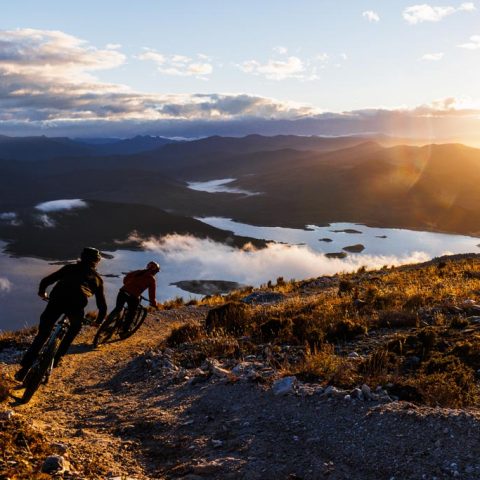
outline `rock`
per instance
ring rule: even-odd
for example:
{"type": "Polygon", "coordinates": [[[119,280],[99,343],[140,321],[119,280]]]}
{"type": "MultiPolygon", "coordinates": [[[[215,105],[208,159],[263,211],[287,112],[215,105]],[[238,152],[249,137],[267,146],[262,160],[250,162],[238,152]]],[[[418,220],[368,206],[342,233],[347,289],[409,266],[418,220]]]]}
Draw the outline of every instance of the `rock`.
{"type": "Polygon", "coordinates": [[[265,304],[276,303],[281,301],[285,299],[285,295],[280,293],[272,292],[255,292],[243,298],[242,297],[241,301],[248,304],[265,304]]]}
{"type": "Polygon", "coordinates": [[[361,244],[356,244],[354,245],[343,247],[343,250],[352,253],[361,253],[365,248],[365,246],[361,244]]]}
{"type": "Polygon", "coordinates": [[[370,400],[372,399],[372,395],[371,390],[369,386],[365,384],[363,384],[361,388],[361,391],[365,399],[366,400],[370,400]]]}
{"type": "Polygon", "coordinates": [[[276,395],[285,395],[293,392],[298,379],[294,376],[287,376],[289,377],[284,377],[275,381],[272,386],[272,392],[276,395]]]}
{"type": "Polygon", "coordinates": [[[354,351],[348,354],[348,358],[358,358],[361,356],[356,352],[354,351]]]}
{"type": "Polygon", "coordinates": [[[223,446],[223,441],[214,439],[212,439],[212,444],[214,448],[219,448],[223,446]]]}
{"type": "Polygon", "coordinates": [[[61,454],[65,454],[67,452],[68,448],[68,447],[66,444],[58,442],[56,442],[51,444],[52,449],[57,452],[61,454]]]}
{"type": "Polygon", "coordinates": [[[8,410],[0,412],[0,421],[10,421],[15,416],[15,412],[12,410],[8,410]]]}
{"type": "Polygon", "coordinates": [[[333,241],[333,240],[329,238],[322,238],[318,240],[322,242],[328,242],[326,243],[331,242],[333,241]]]}
{"type": "Polygon", "coordinates": [[[344,400],[347,401],[351,401],[352,398],[350,394],[348,394],[344,396],[344,400]]]}
{"type": "Polygon", "coordinates": [[[327,253],[326,252],[325,257],[330,258],[343,259],[347,257],[347,253],[343,252],[333,252],[331,253],[327,253]]]}
{"type": "Polygon", "coordinates": [[[410,356],[405,359],[404,366],[409,369],[413,369],[419,366],[419,365],[421,361],[419,357],[415,356],[410,356]]]}
{"type": "Polygon", "coordinates": [[[63,456],[57,455],[52,455],[47,457],[44,462],[42,466],[42,472],[50,474],[54,473],[57,474],[65,472],[66,468],[66,462],[63,456]]]}
{"type": "Polygon", "coordinates": [[[357,387],[350,393],[351,397],[354,398],[363,400],[363,394],[361,389],[357,387]]]}

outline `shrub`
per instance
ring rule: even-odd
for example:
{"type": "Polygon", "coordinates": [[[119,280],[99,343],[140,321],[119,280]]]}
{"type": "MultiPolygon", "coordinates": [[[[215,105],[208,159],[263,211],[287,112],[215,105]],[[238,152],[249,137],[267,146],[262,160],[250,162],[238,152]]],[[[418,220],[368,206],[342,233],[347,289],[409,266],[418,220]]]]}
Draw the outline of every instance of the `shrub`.
{"type": "Polygon", "coordinates": [[[188,342],[192,342],[196,340],[202,336],[204,332],[200,325],[192,322],[193,323],[187,323],[177,327],[173,328],[170,333],[166,340],[167,345],[171,347],[177,346],[184,343],[188,342]]]}
{"type": "Polygon", "coordinates": [[[382,328],[391,328],[414,327],[418,327],[419,320],[416,314],[403,311],[388,310],[380,312],[379,317],[378,326],[382,328]]]}
{"type": "Polygon", "coordinates": [[[307,347],[304,360],[294,374],[304,381],[313,380],[322,380],[330,384],[341,386],[349,387],[355,384],[355,371],[351,364],[344,358],[339,356],[334,353],[334,346],[330,344],[325,344],[319,349],[311,349],[307,347]]]}
{"type": "Polygon", "coordinates": [[[279,337],[282,331],[286,330],[291,331],[292,322],[288,320],[272,319],[260,325],[261,340],[265,342],[270,342],[279,337]]]}
{"type": "Polygon", "coordinates": [[[347,279],[341,279],[339,283],[338,290],[338,296],[343,296],[344,294],[348,294],[352,292],[354,290],[354,286],[353,282],[347,279]]]}
{"type": "Polygon", "coordinates": [[[220,330],[229,333],[241,335],[245,330],[248,319],[248,309],[245,304],[238,302],[229,302],[212,309],[208,313],[205,322],[205,326],[207,333],[211,333],[217,330],[220,330]]]}
{"type": "Polygon", "coordinates": [[[474,343],[467,341],[465,342],[460,342],[456,344],[450,353],[460,359],[461,361],[475,370],[480,369],[480,344],[478,342],[474,343]]]}
{"type": "Polygon", "coordinates": [[[466,318],[460,316],[454,317],[450,323],[450,328],[457,329],[462,329],[466,328],[469,324],[468,320],[466,318]]]}
{"type": "Polygon", "coordinates": [[[10,332],[0,332],[0,351],[7,348],[15,348],[19,350],[26,349],[31,343],[37,331],[37,327],[30,327],[22,330],[10,332]]]}
{"type": "Polygon", "coordinates": [[[319,347],[324,342],[325,336],[325,329],[321,319],[311,317],[303,315],[293,318],[292,334],[300,345],[307,344],[311,350],[319,347]]]}
{"type": "Polygon", "coordinates": [[[327,340],[332,341],[349,341],[360,335],[364,335],[367,331],[366,326],[360,321],[355,321],[348,319],[344,319],[346,320],[341,320],[331,325],[328,330],[326,336],[327,340]]]}
{"type": "Polygon", "coordinates": [[[376,349],[367,358],[363,360],[359,367],[359,371],[364,375],[365,382],[378,384],[382,383],[389,370],[391,363],[395,364],[397,363],[395,355],[389,353],[387,349],[376,349]],[[393,362],[392,359],[392,355],[393,355],[393,362]]]}

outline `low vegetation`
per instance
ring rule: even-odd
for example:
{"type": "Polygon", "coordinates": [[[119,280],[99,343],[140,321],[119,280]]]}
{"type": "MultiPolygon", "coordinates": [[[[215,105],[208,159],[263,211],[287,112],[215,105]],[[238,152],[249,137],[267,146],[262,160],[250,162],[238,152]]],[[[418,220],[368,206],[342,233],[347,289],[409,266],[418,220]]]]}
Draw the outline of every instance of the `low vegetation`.
{"type": "Polygon", "coordinates": [[[188,324],[175,328],[167,341],[169,346],[179,347],[177,353],[185,363],[197,365],[209,357],[240,360],[249,355],[260,355],[274,368],[286,374],[295,374],[301,379],[348,388],[353,388],[366,383],[372,387],[382,386],[398,398],[434,406],[462,407],[476,405],[479,400],[478,375],[480,371],[480,325],[476,317],[480,318],[480,306],[475,305],[480,291],[480,260],[475,256],[465,256],[450,260],[432,262],[422,265],[368,271],[361,269],[355,273],[288,283],[281,279],[263,286],[263,292],[282,293],[285,297],[280,301],[250,306],[240,300],[248,293],[244,291],[234,292],[225,297],[215,296],[198,301],[198,306],[211,306],[204,325],[188,324]]]}

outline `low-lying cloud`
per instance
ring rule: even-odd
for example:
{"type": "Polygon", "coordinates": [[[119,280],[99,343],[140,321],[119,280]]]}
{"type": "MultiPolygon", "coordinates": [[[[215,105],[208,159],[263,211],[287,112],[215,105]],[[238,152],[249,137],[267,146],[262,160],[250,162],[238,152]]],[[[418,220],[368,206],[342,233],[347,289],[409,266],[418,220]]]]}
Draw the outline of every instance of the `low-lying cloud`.
{"type": "Polygon", "coordinates": [[[200,239],[192,236],[174,235],[168,235],[161,239],[151,238],[141,241],[142,247],[153,254],[164,257],[166,261],[174,262],[178,269],[186,268],[199,279],[228,279],[248,284],[257,285],[278,277],[301,279],[333,274],[339,272],[349,272],[354,271],[363,266],[370,268],[380,267],[384,265],[398,265],[425,261],[429,259],[428,255],[423,252],[417,252],[401,257],[390,255],[373,256],[369,255],[359,255],[348,257],[344,259],[330,259],[306,246],[298,245],[289,246],[284,244],[272,243],[263,249],[256,249],[251,246],[243,249],[237,249],[206,239],[200,239]]]}
{"type": "Polygon", "coordinates": [[[60,200],[56,200],[44,202],[37,205],[35,207],[37,210],[48,213],[49,212],[53,212],[65,210],[70,210],[80,208],[85,208],[89,205],[84,201],[80,199],[62,199],[60,200]]]}

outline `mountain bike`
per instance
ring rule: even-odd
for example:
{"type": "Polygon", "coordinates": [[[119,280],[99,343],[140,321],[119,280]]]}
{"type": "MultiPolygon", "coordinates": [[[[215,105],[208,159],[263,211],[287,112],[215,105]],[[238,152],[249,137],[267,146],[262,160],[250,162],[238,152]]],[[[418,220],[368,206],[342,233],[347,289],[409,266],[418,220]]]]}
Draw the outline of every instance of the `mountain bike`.
{"type": "MultiPolygon", "coordinates": [[[[23,381],[23,385],[25,389],[22,398],[22,403],[28,403],[41,384],[47,384],[55,364],[55,359],[59,348],[70,326],[70,321],[65,313],[56,323],[48,339],[41,349],[36,359],[28,371],[23,381]]],[[[88,319],[84,319],[84,323],[91,323],[88,319]]]]}
{"type": "Polygon", "coordinates": [[[140,302],[136,309],[136,311],[132,322],[127,331],[124,331],[122,327],[125,323],[125,319],[128,309],[128,307],[124,305],[119,311],[113,310],[101,324],[93,340],[93,346],[95,347],[106,342],[111,339],[114,334],[118,334],[120,339],[126,339],[133,335],[140,327],[143,323],[148,313],[148,309],[140,303],[143,301],[148,301],[148,299],[140,295],[140,302]]]}

